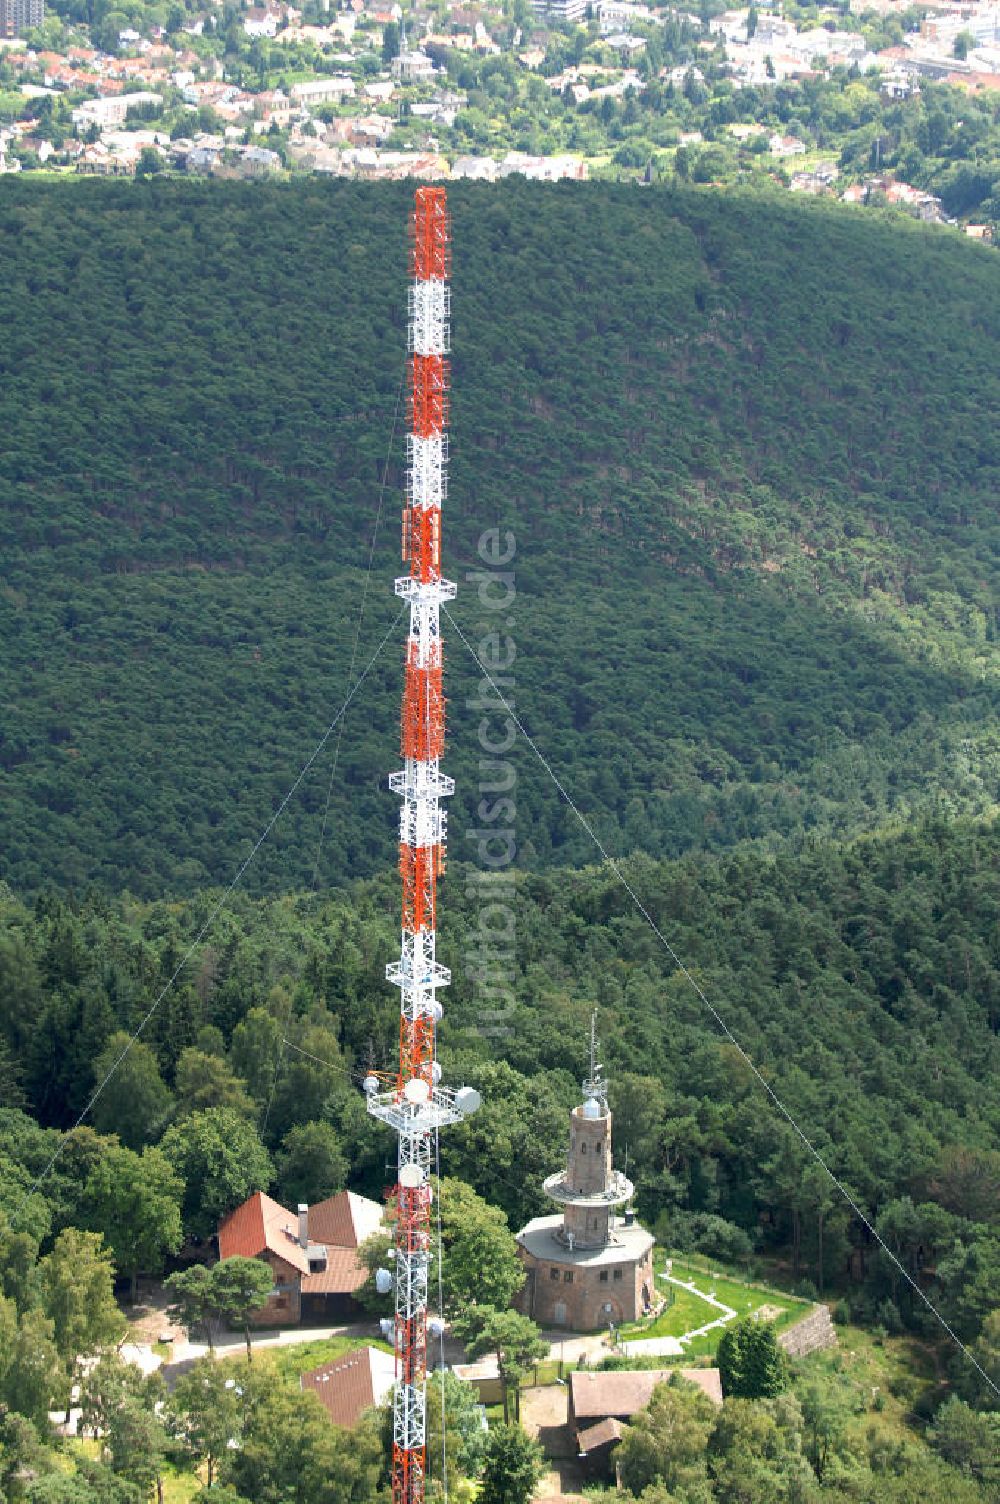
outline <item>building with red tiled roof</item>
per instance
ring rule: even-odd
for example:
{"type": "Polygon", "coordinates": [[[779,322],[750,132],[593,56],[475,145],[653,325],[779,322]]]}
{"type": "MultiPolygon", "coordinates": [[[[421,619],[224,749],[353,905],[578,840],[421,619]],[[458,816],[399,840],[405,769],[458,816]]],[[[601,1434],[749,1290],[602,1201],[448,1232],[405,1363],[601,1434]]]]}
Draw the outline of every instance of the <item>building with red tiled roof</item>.
{"type": "Polygon", "coordinates": [[[274,1254],[300,1273],[308,1273],[308,1257],[299,1240],[299,1230],[295,1217],[282,1206],[261,1192],[257,1192],[222,1221],[218,1233],[220,1257],[263,1257],[268,1253],[274,1254]]]}
{"type": "Polygon", "coordinates": [[[1000,74],[978,71],[970,74],[950,73],[945,78],[945,82],[970,94],[975,94],[985,90],[1000,91],[1000,74]]]}
{"type": "Polygon", "coordinates": [[[723,1400],[719,1368],[689,1368],[677,1370],[666,1369],[599,1371],[573,1371],[569,1377],[568,1421],[580,1457],[587,1459],[587,1470],[593,1476],[603,1476],[610,1471],[612,1450],[621,1438],[623,1425],[648,1404],[657,1385],[669,1381],[673,1373],[694,1384],[715,1404],[721,1405],[723,1400]]]}
{"type": "Polygon", "coordinates": [[[356,1256],[359,1245],[382,1224],[382,1206],[352,1192],[342,1191],[312,1207],[299,1206],[297,1216],[260,1191],[223,1219],[218,1232],[220,1259],[237,1256],[263,1259],[274,1271],[275,1287],[254,1320],[257,1325],[294,1324],[304,1320],[327,1322],[345,1320],[359,1313],[354,1296],[367,1277],[367,1269],[356,1256]]]}
{"type": "Polygon", "coordinates": [[[356,1248],[382,1226],[382,1206],[350,1191],[343,1191],[307,1209],[307,1229],[310,1242],[326,1247],[325,1267],[313,1269],[301,1282],[301,1317],[308,1320],[331,1321],[355,1314],[357,1309],[353,1297],[368,1276],[367,1268],[357,1257],[356,1248]]]}
{"type": "Polygon", "coordinates": [[[218,1231],[220,1259],[237,1256],[260,1259],[268,1264],[274,1276],[274,1287],[264,1305],[253,1317],[254,1325],[269,1325],[298,1322],[301,1314],[300,1293],[302,1276],[309,1274],[310,1264],[307,1247],[301,1242],[296,1218],[282,1206],[259,1191],[223,1220],[218,1231]]]}
{"type": "Polygon", "coordinates": [[[308,1236],[315,1241],[347,1248],[356,1248],[382,1226],[383,1217],[381,1205],[351,1191],[342,1191],[308,1209],[308,1236]]]}
{"type": "Polygon", "coordinates": [[[395,1380],[395,1361],[393,1355],[369,1346],[355,1350],[336,1360],[301,1375],[300,1383],[303,1391],[312,1390],[320,1400],[334,1424],[349,1429],[356,1425],[366,1410],[383,1402],[391,1390],[395,1380]]]}

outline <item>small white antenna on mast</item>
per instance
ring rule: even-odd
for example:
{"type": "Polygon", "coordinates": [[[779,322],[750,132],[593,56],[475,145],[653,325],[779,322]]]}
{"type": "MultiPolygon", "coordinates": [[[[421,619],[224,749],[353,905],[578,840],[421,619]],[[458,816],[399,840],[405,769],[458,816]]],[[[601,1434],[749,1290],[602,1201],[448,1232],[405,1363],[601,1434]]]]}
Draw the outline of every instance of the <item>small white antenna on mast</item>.
{"type": "Polygon", "coordinates": [[[596,1027],[597,1009],[592,1012],[590,1035],[589,1075],[583,1084],[585,1096],[591,1099],[596,1099],[603,1102],[606,1096],[606,1084],[602,1078],[602,1066],[598,1059],[598,1044],[596,1027]]]}

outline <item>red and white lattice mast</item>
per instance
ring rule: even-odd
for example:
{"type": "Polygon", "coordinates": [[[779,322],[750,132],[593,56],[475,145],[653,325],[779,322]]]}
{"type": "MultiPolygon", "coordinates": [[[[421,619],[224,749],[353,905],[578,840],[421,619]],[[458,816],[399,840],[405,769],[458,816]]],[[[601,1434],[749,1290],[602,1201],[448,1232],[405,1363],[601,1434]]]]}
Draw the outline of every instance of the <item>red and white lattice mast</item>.
{"type": "MultiPolygon", "coordinates": [[[[394,1273],[396,1374],[392,1476],[393,1504],[422,1504],[426,1449],[427,1301],[431,1242],[431,1148],[438,1129],[479,1106],[478,1092],[442,1088],[436,1056],[436,1028],[442,1012],[436,991],[450,982],[450,972],[435,959],[436,885],[444,864],[446,817],[440,801],[454,790],[454,781],[439,771],[444,747],[444,704],[440,605],[456,595],[456,586],[441,577],[441,507],[446,494],[450,236],[445,190],[436,186],[416,189],[411,252],[408,472],[403,524],[403,555],[410,572],[395,583],[395,592],[410,605],[401,724],[402,770],[390,776],[390,787],[401,796],[399,861],[403,888],[401,957],[387,968],[387,978],[401,989],[399,1071],[391,1090],[372,1075],[365,1082],[369,1111],[396,1131],[398,1139],[394,1273]]],[[[382,1288],[389,1289],[390,1273],[379,1270],[382,1288]]]]}

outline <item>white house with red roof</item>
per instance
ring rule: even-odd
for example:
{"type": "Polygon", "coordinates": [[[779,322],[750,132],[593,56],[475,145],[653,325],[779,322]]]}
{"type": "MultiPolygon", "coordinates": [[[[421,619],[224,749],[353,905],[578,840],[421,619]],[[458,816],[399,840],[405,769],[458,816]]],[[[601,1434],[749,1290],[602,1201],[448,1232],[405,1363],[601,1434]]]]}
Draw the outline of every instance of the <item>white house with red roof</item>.
{"type": "Polygon", "coordinates": [[[275,1284],[266,1302],[252,1319],[256,1325],[283,1325],[311,1321],[321,1323],[345,1320],[361,1313],[354,1296],[369,1273],[357,1255],[358,1246],[382,1226],[383,1214],[381,1205],[353,1192],[342,1191],[311,1207],[300,1204],[295,1215],[261,1191],[256,1193],[219,1223],[218,1238],[220,1259],[238,1256],[262,1259],[272,1270],[275,1284]]]}

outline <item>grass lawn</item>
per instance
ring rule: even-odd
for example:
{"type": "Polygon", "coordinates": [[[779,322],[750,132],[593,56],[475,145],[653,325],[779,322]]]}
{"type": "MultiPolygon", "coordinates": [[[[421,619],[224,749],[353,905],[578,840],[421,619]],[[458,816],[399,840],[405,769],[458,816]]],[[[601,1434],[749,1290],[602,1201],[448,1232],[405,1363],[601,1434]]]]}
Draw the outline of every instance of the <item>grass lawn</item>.
{"type": "Polygon", "coordinates": [[[694,1283],[699,1290],[712,1294],[724,1304],[735,1310],[738,1316],[749,1315],[765,1306],[779,1310],[781,1314],[773,1317],[777,1329],[781,1330],[806,1314],[811,1306],[810,1302],[787,1294],[772,1287],[742,1280],[732,1274],[724,1273],[720,1265],[710,1271],[686,1261],[673,1259],[672,1272],[675,1278],[694,1283]]]}
{"type": "MultiPolygon", "coordinates": [[[[537,1364],[530,1370],[525,1382],[525,1387],[535,1387],[553,1385],[559,1381],[559,1359],[548,1359],[537,1364]]],[[[566,1373],[574,1366],[568,1362],[563,1366],[566,1373]]]]}
{"type": "Polygon", "coordinates": [[[178,1470],[170,1464],[166,1464],[163,1475],[163,1504],[188,1504],[203,1485],[203,1479],[199,1479],[193,1472],[178,1470]]]}
{"type": "MultiPolygon", "coordinates": [[[[164,1464],[162,1475],[163,1504],[188,1504],[202,1486],[204,1480],[198,1478],[193,1471],[178,1468],[169,1462],[164,1464]]],[[[74,1438],[66,1439],[67,1459],[72,1459],[76,1454],[96,1459],[101,1455],[98,1442],[91,1438],[74,1438]]]]}
{"type": "MultiPolygon", "coordinates": [[[[657,1261],[657,1289],[672,1302],[652,1321],[634,1323],[621,1328],[621,1335],[625,1340],[670,1336],[679,1337],[717,1318],[721,1313],[697,1293],[710,1294],[743,1317],[767,1307],[777,1330],[789,1325],[808,1312],[809,1303],[768,1286],[746,1281],[718,1266],[705,1265],[675,1258],[671,1262],[671,1272],[675,1279],[694,1284],[696,1291],[684,1290],[658,1277],[663,1273],[666,1261],[665,1256],[657,1261]]],[[[722,1330],[718,1329],[685,1345],[685,1356],[714,1353],[722,1330]]]]}
{"type": "MultiPolygon", "coordinates": [[[[275,1372],[288,1382],[296,1383],[303,1372],[335,1360],[351,1350],[364,1346],[373,1346],[387,1352],[393,1351],[387,1344],[378,1339],[335,1336],[314,1341],[282,1345],[263,1346],[253,1345],[253,1366],[275,1372]]],[[[246,1352],[219,1360],[235,1372],[243,1370],[246,1365],[246,1352]]]]}
{"type": "Polygon", "coordinates": [[[658,1288],[670,1304],[651,1322],[637,1322],[621,1328],[621,1336],[625,1339],[665,1337],[669,1336],[678,1337],[716,1318],[720,1313],[697,1295],[661,1281],[658,1288]]]}

